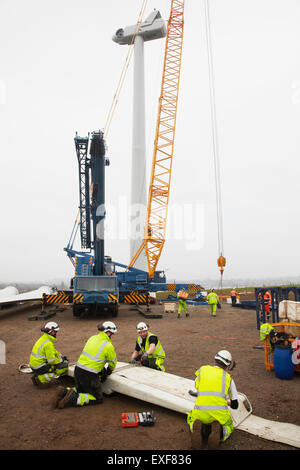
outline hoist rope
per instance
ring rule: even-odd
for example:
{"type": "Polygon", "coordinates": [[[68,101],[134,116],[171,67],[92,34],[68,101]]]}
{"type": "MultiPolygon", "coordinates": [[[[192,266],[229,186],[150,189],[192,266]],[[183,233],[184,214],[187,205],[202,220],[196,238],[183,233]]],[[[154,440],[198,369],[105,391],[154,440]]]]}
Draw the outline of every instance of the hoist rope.
{"type": "Polygon", "coordinates": [[[120,78],[113,99],[107,118],[104,130],[104,139],[106,139],[109,128],[117,105],[121,90],[123,85],[133,52],[136,36],[139,32],[143,17],[144,13],[148,0],[143,0],[143,4],[141,8],[132,39],[130,44],[128,53],[126,57],[124,65],[122,69],[120,78]]]}
{"type": "Polygon", "coordinates": [[[214,76],[213,64],[212,49],[211,38],[210,21],[209,0],[204,0],[205,18],[206,31],[207,53],[209,76],[210,99],[211,109],[211,117],[212,127],[213,143],[214,165],[216,193],[217,215],[218,239],[218,244],[219,256],[223,256],[224,247],[223,246],[223,229],[222,206],[220,174],[219,149],[216,108],[214,76]]]}

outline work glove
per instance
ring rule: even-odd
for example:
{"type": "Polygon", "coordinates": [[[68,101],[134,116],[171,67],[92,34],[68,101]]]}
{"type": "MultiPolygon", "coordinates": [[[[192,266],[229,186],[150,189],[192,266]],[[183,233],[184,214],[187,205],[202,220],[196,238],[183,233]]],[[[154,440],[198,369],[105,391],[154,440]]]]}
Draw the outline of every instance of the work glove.
{"type": "Polygon", "coordinates": [[[99,374],[100,382],[102,383],[106,381],[107,377],[109,374],[108,375],[107,370],[105,367],[99,374]]]}
{"type": "Polygon", "coordinates": [[[69,365],[68,361],[63,361],[59,363],[52,366],[52,370],[54,370],[67,369],[68,367],[68,363],[69,365]]]}
{"type": "Polygon", "coordinates": [[[147,353],[146,352],[142,355],[141,360],[141,364],[144,366],[149,366],[149,358],[147,353]]]}
{"type": "Polygon", "coordinates": [[[190,391],[188,393],[192,396],[197,397],[197,392],[192,390],[188,390],[190,391]]]}
{"type": "Polygon", "coordinates": [[[136,364],[137,360],[136,359],[132,359],[128,362],[131,364],[136,364]]]}
{"type": "Polygon", "coordinates": [[[141,359],[143,355],[143,353],[139,353],[136,358],[136,361],[142,360],[141,359]]]}

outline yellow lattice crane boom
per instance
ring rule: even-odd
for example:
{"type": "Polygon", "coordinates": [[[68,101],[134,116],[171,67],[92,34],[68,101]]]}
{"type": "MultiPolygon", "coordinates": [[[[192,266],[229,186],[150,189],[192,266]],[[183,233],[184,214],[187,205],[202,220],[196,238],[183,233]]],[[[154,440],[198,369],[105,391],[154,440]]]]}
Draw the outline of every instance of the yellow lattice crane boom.
{"type": "Polygon", "coordinates": [[[162,79],[160,96],[153,155],[151,177],[148,197],[147,216],[143,241],[128,267],[133,267],[136,261],[143,251],[146,256],[149,276],[153,278],[165,241],[165,237],[171,178],[175,133],[178,97],[181,67],[184,24],[184,8],[185,0],[172,0],[170,14],[168,21],[162,79]]]}

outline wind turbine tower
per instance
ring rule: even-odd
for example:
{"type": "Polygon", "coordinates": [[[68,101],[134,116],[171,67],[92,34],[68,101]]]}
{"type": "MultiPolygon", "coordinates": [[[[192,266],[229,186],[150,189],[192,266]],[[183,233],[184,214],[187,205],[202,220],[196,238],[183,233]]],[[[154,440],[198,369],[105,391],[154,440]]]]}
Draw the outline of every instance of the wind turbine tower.
{"type": "MultiPolygon", "coordinates": [[[[145,88],[144,65],[144,42],[165,37],[167,31],[165,22],[162,18],[159,10],[154,10],[141,24],[137,33],[137,25],[128,26],[124,28],[119,28],[113,36],[112,40],[121,45],[131,45],[135,35],[134,56],[134,72],[133,95],[133,124],[132,147],[131,178],[131,210],[133,211],[130,222],[131,229],[130,246],[130,260],[135,255],[143,240],[143,231],[144,227],[136,223],[138,219],[143,224],[146,219],[147,201],[146,170],[145,114],[145,88]]],[[[135,267],[147,271],[147,267],[146,258],[140,257],[137,261],[135,267]]]]}

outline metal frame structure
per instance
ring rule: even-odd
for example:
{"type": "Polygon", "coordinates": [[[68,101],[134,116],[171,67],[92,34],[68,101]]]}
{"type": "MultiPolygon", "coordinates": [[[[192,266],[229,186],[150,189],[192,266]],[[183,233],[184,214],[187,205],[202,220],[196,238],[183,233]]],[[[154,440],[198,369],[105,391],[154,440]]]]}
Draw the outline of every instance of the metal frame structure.
{"type": "Polygon", "coordinates": [[[74,138],[77,157],[78,161],[79,175],[79,194],[80,204],[79,208],[80,212],[80,226],[81,244],[82,248],[89,249],[91,248],[91,243],[90,206],[89,179],[90,159],[88,153],[89,137],[78,137],[76,132],[76,137],[74,138]]]}
{"type": "Polygon", "coordinates": [[[259,331],[261,323],[266,323],[266,316],[264,302],[261,303],[259,299],[259,293],[264,299],[264,294],[269,290],[271,294],[271,319],[273,323],[279,322],[279,303],[283,300],[289,300],[289,294],[293,293],[295,302],[300,302],[300,286],[288,286],[286,287],[261,287],[255,288],[256,312],[257,324],[257,328],[259,331]],[[260,306],[262,306],[262,311],[260,310],[260,306]]]}

